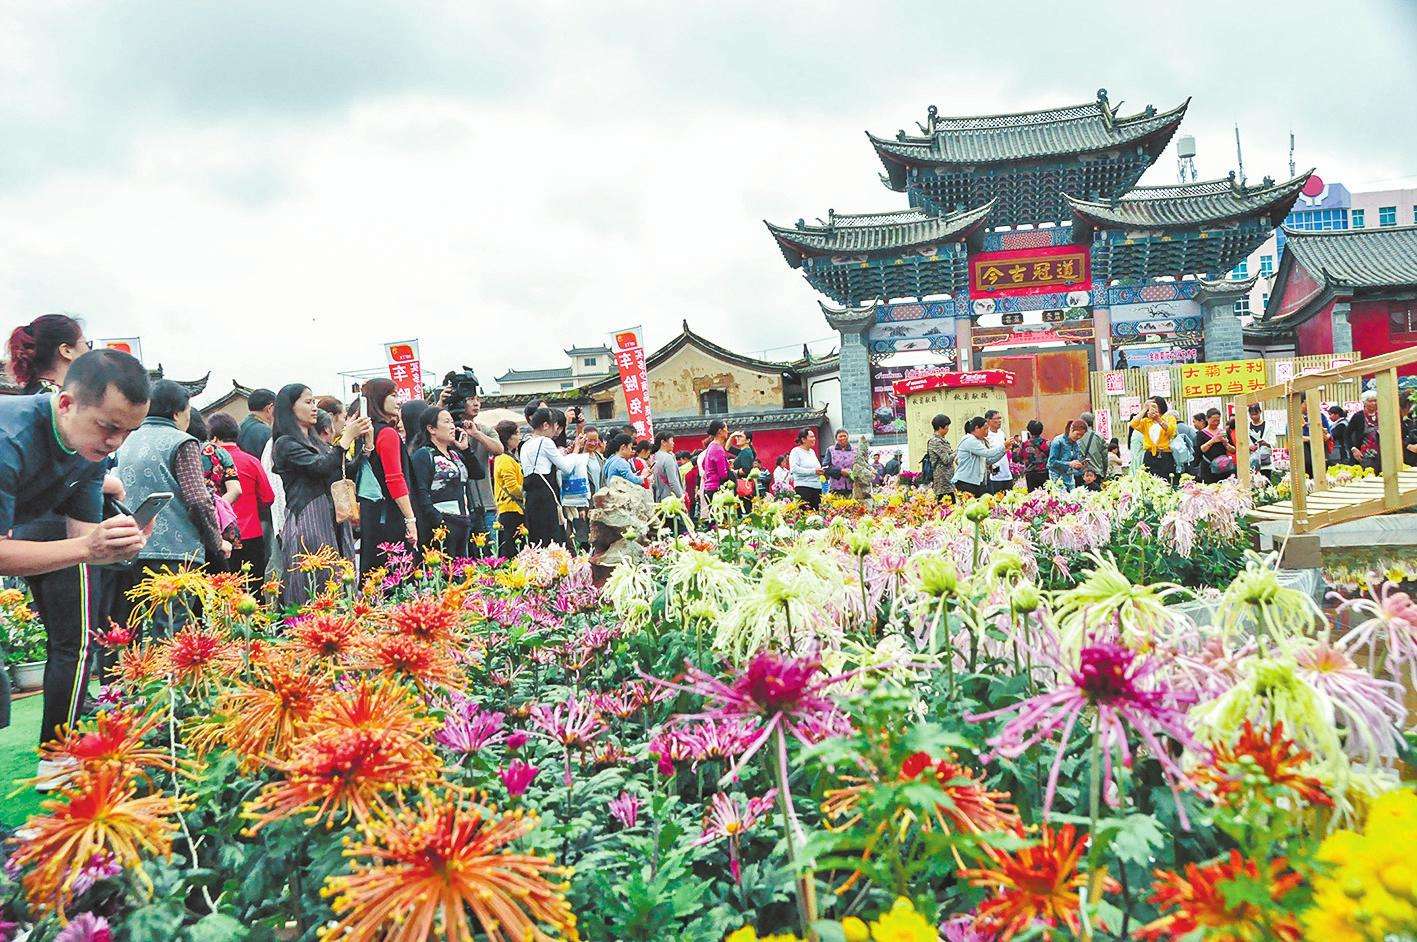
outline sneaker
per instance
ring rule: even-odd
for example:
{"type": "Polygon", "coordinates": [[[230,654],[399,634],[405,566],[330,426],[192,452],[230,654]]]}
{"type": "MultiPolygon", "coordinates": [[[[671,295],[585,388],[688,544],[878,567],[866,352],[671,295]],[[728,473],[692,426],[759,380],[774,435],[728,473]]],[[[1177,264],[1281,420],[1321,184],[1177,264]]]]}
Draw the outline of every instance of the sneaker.
{"type": "Polygon", "coordinates": [[[39,761],[34,787],[37,792],[49,792],[61,788],[68,783],[78,765],[77,760],[67,757],[54,760],[43,760],[39,761]]]}

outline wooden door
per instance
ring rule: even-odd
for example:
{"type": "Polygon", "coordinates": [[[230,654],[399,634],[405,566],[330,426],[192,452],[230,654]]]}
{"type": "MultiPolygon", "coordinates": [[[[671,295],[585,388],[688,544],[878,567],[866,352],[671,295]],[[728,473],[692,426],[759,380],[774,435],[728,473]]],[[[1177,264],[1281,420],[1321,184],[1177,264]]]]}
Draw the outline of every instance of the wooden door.
{"type": "Polygon", "coordinates": [[[982,356],[981,364],[982,369],[1002,369],[1015,373],[1015,384],[1009,391],[1009,428],[1012,433],[1021,433],[1028,422],[1036,418],[1043,422],[1045,434],[1049,439],[1065,430],[1067,423],[1091,408],[1088,348],[1079,347],[1039,351],[1035,353],[1006,353],[982,356]]]}

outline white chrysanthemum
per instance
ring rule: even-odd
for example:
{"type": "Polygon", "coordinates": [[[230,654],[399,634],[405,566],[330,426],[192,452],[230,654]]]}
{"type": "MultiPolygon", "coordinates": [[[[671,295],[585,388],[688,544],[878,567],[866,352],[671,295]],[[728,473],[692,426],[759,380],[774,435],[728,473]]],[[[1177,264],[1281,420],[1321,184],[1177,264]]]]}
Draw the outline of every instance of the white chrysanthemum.
{"type": "Polygon", "coordinates": [[[737,565],[724,560],[716,554],[689,548],[674,553],[665,574],[665,614],[668,619],[683,622],[687,607],[698,601],[706,602],[717,612],[727,611],[748,588],[747,580],[737,565]]]}
{"type": "Polygon", "coordinates": [[[1171,638],[1186,627],[1189,619],[1169,605],[1184,589],[1171,583],[1133,584],[1121,571],[1112,559],[1094,555],[1095,566],[1075,587],[1055,593],[1053,612],[1064,649],[1078,651],[1089,635],[1117,628],[1124,642],[1140,649],[1171,638]]]}

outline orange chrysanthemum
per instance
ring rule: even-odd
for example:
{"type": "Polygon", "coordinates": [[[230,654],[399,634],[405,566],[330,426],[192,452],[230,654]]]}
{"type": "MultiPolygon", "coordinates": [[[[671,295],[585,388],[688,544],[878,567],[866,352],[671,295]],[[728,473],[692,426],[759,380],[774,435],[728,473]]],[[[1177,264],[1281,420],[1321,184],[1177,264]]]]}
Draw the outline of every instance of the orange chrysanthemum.
{"type": "MultiPolygon", "coordinates": [[[[918,820],[922,830],[929,831],[937,827],[945,834],[958,832],[970,834],[1016,830],[1020,825],[1020,819],[1006,792],[989,790],[975,776],[973,771],[958,763],[953,753],[938,761],[925,752],[917,752],[908,757],[900,766],[899,781],[921,780],[938,786],[942,794],[940,802],[923,818],[910,808],[899,808],[891,821],[883,821],[877,826],[875,838],[864,849],[861,858],[864,862],[872,852],[877,839],[891,826],[903,830],[918,820]]],[[[842,780],[852,783],[845,787],[826,791],[821,807],[822,813],[834,822],[833,829],[847,829],[860,821],[859,806],[864,796],[878,785],[873,779],[847,775],[842,780]]],[[[862,871],[857,870],[836,892],[845,892],[860,878],[862,871]]],[[[963,866],[957,849],[952,848],[957,862],[963,866]]]]}
{"type": "Polygon", "coordinates": [[[102,768],[109,766],[136,773],[149,768],[175,772],[176,766],[167,750],[145,745],[142,739],[163,722],[164,717],[157,710],[142,714],[134,710],[121,708],[113,711],[101,711],[93,718],[66,729],[60,738],[48,741],[40,747],[41,759],[52,761],[71,760],[77,762],[85,774],[94,775],[102,768]]]}
{"type": "Polygon", "coordinates": [[[357,623],[352,617],[336,614],[320,613],[301,620],[291,633],[292,642],[296,649],[305,654],[335,663],[345,663],[354,653],[361,634],[357,623]]]}
{"type": "Polygon", "coordinates": [[[1311,754],[1285,736],[1282,722],[1268,728],[1255,729],[1247,719],[1235,744],[1221,743],[1213,747],[1211,762],[1195,771],[1194,778],[1199,782],[1209,784],[1218,802],[1227,803],[1246,790],[1245,777],[1256,773],[1264,777],[1269,784],[1290,789],[1304,802],[1311,805],[1332,806],[1332,801],[1317,778],[1304,773],[1303,769],[1311,759],[1311,754]]]}
{"type": "Polygon", "coordinates": [[[387,731],[335,728],[322,731],[296,742],[290,760],[274,764],[284,779],[266,785],[256,799],[247,806],[246,816],[255,820],[252,832],[271,822],[309,812],[308,825],[323,820],[328,828],[346,822],[352,817],[362,823],[370,822],[375,808],[388,811],[388,798],[397,790],[429,783],[439,771],[439,762],[431,752],[387,731]]]}
{"type": "Polygon", "coordinates": [[[452,640],[458,623],[457,610],[445,604],[443,600],[428,596],[421,596],[397,606],[390,612],[390,622],[395,632],[435,645],[452,640]]]}
{"type": "Polygon", "coordinates": [[[1177,940],[1188,937],[1199,929],[1210,942],[1249,942],[1260,939],[1275,939],[1281,942],[1300,942],[1303,931],[1296,917],[1280,908],[1285,897],[1302,883],[1301,875],[1292,872],[1286,873],[1287,861],[1281,858],[1268,862],[1265,878],[1269,886],[1269,897],[1277,906],[1272,910],[1247,901],[1230,904],[1221,886],[1230,883],[1257,883],[1261,881],[1260,871],[1254,861],[1243,858],[1238,850],[1232,850],[1229,856],[1203,866],[1187,864],[1184,875],[1158,869],[1151,899],[1165,915],[1137,931],[1137,938],[1145,940],[1177,940]]]}
{"type": "Polygon", "coordinates": [[[327,726],[350,729],[373,729],[393,732],[416,741],[426,740],[439,724],[428,715],[410,688],[395,679],[362,677],[343,689],[334,690],[320,700],[311,719],[312,728],[319,729],[327,726]]]}
{"type": "Polygon", "coordinates": [[[140,686],[158,678],[164,670],[165,657],[157,644],[128,644],[120,651],[117,664],[117,676],[128,685],[140,686]]]}
{"type": "Polygon", "coordinates": [[[510,852],[506,846],[532,829],[536,821],[517,812],[502,816],[427,795],[419,806],[368,827],[368,839],[348,847],[344,853],[354,861],[352,874],[330,877],[324,889],[341,921],[321,931],[321,942],[419,942],[431,938],[468,942],[474,939],[471,915],[490,942],[546,942],[558,938],[577,940],[576,920],[564,896],[567,886],[553,883],[547,877],[566,873],[541,856],[510,852]]]}
{"type": "Polygon", "coordinates": [[[216,707],[223,742],[242,759],[243,766],[250,768],[259,764],[283,761],[290,758],[293,743],[305,730],[319,700],[328,690],[326,681],[273,658],[269,658],[256,670],[253,682],[238,681],[222,692],[216,707]]]}
{"type": "Polygon", "coordinates": [[[465,675],[444,649],[411,635],[397,634],[376,635],[364,645],[363,666],[379,671],[389,676],[408,678],[422,689],[435,688],[460,690],[465,682],[465,675]]]}
{"type": "MultiPolygon", "coordinates": [[[[1011,853],[989,848],[990,866],[960,871],[973,886],[989,888],[994,894],[978,905],[977,928],[994,934],[1003,942],[1036,923],[1052,927],[1067,926],[1074,934],[1080,930],[1080,899],[1078,891],[1089,879],[1077,871],[1085,841],[1071,824],[1055,829],[1045,824],[1041,830],[1039,842],[1011,853]]],[[[1121,891],[1115,880],[1103,879],[1102,889],[1112,892],[1121,891]]]]}
{"type": "Polygon", "coordinates": [[[92,859],[109,855],[119,864],[133,871],[151,889],[151,885],[141,866],[144,857],[169,856],[172,839],[179,827],[176,818],[182,805],[163,793],[136,798],[134,782],[118,767],[104,764],[91,775],[78,778],[73,786],[64,788],[61,798],[43,802],[44,813],[31,818],[25,826],[23,839],[10,839],[17,847],[9,862],[23,872],[22,883],[30,903],[40,910],[57,909],[61,914],[72,899],[74,882],[92,859]]]}
{"type": "Polygon", "coordinates": [[[242,663],[240,649],[225,633],[200,624],[184,626],[164,644],[164,656],[167,670],[176,682],[193,690],[207,689],[221,679],[232,676],[240,669],[242,663]]]}
{"type": "Polygon", "coordinates": [[[129,624],[137,625],[149,622],[158,613],[170,614],[174,608],[182,608],[194,613],[202,601],[212,593],[208,574],[182,565],[175,570],[165,565],[160,570],[153,572],[128,591],[127,597],[135,602],[129,618],[129,624]]]}

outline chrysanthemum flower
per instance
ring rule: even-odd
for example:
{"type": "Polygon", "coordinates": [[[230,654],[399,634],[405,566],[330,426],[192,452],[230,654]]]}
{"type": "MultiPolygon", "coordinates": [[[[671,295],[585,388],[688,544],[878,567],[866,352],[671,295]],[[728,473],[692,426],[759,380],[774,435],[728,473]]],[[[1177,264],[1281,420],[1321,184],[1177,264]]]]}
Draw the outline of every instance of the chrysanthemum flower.
{"type": "Polygon", "coordinates": [[[321,942],[420,942],[432,938],[472,942],[474,921],[491,942],[548,942],[556,938],[577,939],[576,920],[564,895],[568,886],[551,882],[548,877],[565,875],[546,858],[511,851],[507,846],[535,827],[535,819],[515,811],[503,816],[429,796],[411,810],[371,823],[367,838],[349,845],[344,854],[353,862],[352,874],[330,877],[322,893],[330,897],[339,921],[321,931],[321,942]]]}
{"type": "Polygon", "coordinates": [[[770,812],[777,793],[776,789],[770,789],[764,794],[742,802],[722,792],[715,793],[706,812],[704,827],[700,836],[693,841],[693,846],[701,846],[727,839],[729,846],[730,871],[735,883],[741,881],[741,865],[739,850],[742,835],[764,816],[770,812]]]}
{"type": "Polygon", "coordinates": [[[408,634],[379,634],[368,640],[362,650],[361,665],[380,672],[387,676],[407,678],[424,690],[440,688],[448,690],[460,690],[466,684],[466,676],[447,652],[446,646],[436,646],[408,634]]]}
{"type": "Polygon", "coordinates": [[[106,918],[87,912],[82,914],[67,925],[54,937],[54,942],[112,942],[112,930],[106,918]]]}
{"type": "Polygon", "coordinates": [[[143,738],[165,721],[161,711],[152,710],[144,714],[132,709],[102,710],[93,717],[65,730],[61,737],[47,742],[40,747],[41,759],[53,762],[67,760],[76,761],[85,774],[93,775],[100,767],[111,766],[131,774],[150,768],[175,772],[176,766],[166,748],[147,746],[143,738]]]}
{"type": "Polygon", "coordinates": [[[164,668],[164,659],[162,651],[156,643],[129,644],[119,652],[117,664],[117,676],[124,682],[132,686],[140,686],[159,678],[164,668]]]}
{"type": "Polygon", "coordinates": [[[1262,778],[1264,787],[1276,786],[1291,790],[1297,799],[1309,805],[1330,806],[1332,802],[1319,779],[1310,774],[1312,755],[1285,736],[1283,724],[1255,729],[1247,719],[1239,736],[1233,743],[1228,742],[1213,744],[1209,761],[1193,770],[1192,775],[1197,782],[1207,786],[1218,802],[1229,803],[1254,791],[1250,779],[1257,774],[1262,778]]]}
{"type": "Polygon", "coordinates": [[[166,565],[143,579],[126,594],[134,603],[129,619],[131,624],[144,624],[152,621],[158,613],[170,615],[175,607],[182,606],[192,610],[210,594],[211,588],[208,575],[202,571],[183,566],[174,570],[166,565]]]}
{"type": "Polygon", "coordinates": [[[1196,937],[1219,940],[1277,940],[1281,942],[1300,942],[1303,936],[1298,919],[1284,908],[1285,898],[1301,884],[1302,876],[1287,869],[1287,861],[1283,858],[1268,861],[1263,876],[1254,861],[1242,857],[1238,850],[1232,850],[1229,856],[1206,865],[1186,864],[1184,874],[1158,870],[1150,899],[1164,913],[1160,918],[1137,930],[1136,938],[1155,942],[1196,937]],[[1263,880],[1273,907],[1263,907],[1243,897],[1232,903],[1228,898],[1224,888],[1254,885],[1263,880]]]}
{"type": "Polygon", "coordinates": [[[259,764],[284,761],[290,757],[293,744],[306,731],[319,699],[328,692],[328,681],[282,661],[270,660],[255,670],[253,682],[239,680],[222,690],[213,713],[218,719],[222,741],[249,767],[259,764]]]}
{"type": "Polygon", "coordinates": [[[623,790],[617,797],[608,803],[609,812],[624,828],[629,829],[634,827],[638,821],[638,816],[642,802],[638,797],[623,790]]]}
{"type": "Polygon", "coordinates": [[[563,704],[539,704],[533,707],[530,714],[532,722],[540,733],[567,749],[584,749],[597,737],[605,731],[605,724],[598,711],[587,702],[572,695],[563,704]]]}
{"type": "Polygon", "coordinates": [[[435,735],[437,741],[454,752],[470,754],[505,741],[507,733],[505,729],[505,714],[501,712],[486,711],[465,697],[456,696],[445,716],[443,725],[435,735]]]}
{"type": "Polygon", "coordinates": [[[1133,584],[1110,558],[1092,556],[1094,566],[1076,586],[1056,595],[1053,613],[1065,648],[1076,650],[1094,633],[1115,626],[1123,642],[1144,650],[1170,637],[1184,626],[1185,620],[1171,605],[1182,589],[1171,583],[1133,584]]]}
{"type": "MultiPolygon", "coordinates": [[[[1153,658],[1141,658],[1127,646],[1110,642],[1096,642],[1080,649],[1077,667],[1068,674],[1068,681],[1055,689],[1005,708],[969,717],[972,722],[1013,714],[1001,731],[989,740],[994,755],[1017,758],[1031,746],[1061,730],[1057,752],[1050,771],[1044,797],[1045,816],[1051,808],[1064,753],[1075,725],[1089,706],[1096,711],[1096,730],[1102,755],[1102,783],[1111,783],[1114,753],[1120,754],[1126,767],[1133,761],[1127,731],[1133,731],[1160,765],[1174,794],[1187,778],[1160,737],[1169,737],[1185,745],[1192,741],[1183,710],[1171,690],[1154,678],[1159,663],[1153,658]]],[[[1183,825],[1186,817],[1177,797],[1177,806],[1183,825]]]]}
{"type": "Polygon", "coordinates": [[[499,777],[511,798],[519,797],[525,792],[539,772],[538,768],[520,759],[513,759],[506,767],[499,771],[499,777]]]}
{"type": "Polygon", "coordinates": [[[1362,833],[1339,829],[1324,840],[1316,857],[1327,869],[1313,880],[1314,904],[1303,916],[1308,939],[1342,942],[1409,938],[1417,934],[1417,895],[1413,891],[1412,847],[1417,846],[1417,795],[1406,788],[1385,793],[1373,804],[1362,833]]]}
{"type": "Polygon", "coordinates": [[[1417,689],[1417,602],[1390,581],[1370,591],[1370,598],[1344,600],[1338,609],[1340,613],[1350,612],[1367,617],[1353,626],[1340,641],[1341,645],[1350,652],[1366,647],[1368,651],[1367,661],[1377,671],[1385,672],[1394,679],[1400,679],[1405,668],[1411,686],[1417,689]]]}
{"type": "Polygon", "coordinates": [[[396,606],[389,612],[389,620],[392,628],[396,633],[413,637],[435,646],[453,640],[458,624],[458,615],[456,610],[445,605],[440,598],[424,595],[396,606]]]}
{"type": "Polygon", "coordinates": [[[1267,558],[1250,552],[1245,568],[1227,586],[1215,611],[1215,626],[1224,634],[1254,632],[1262,639],[1284,639],[1309,633],[1315,625],[1323,620],[1322,612],[1307,593],[1281,585],[1278,579],[1276,553],[1267,558]]]}
{"type": "Polygon", "coordinates": [[[347,615],[322,613],[299,618],[287,633],[294,648],[305,655],[335,664],[345,663],[352,659],[361,640],[361,632],[355,619],[347,615]]]}
{"type": "MultiPolygon", "coordinates": [[[[1080,930],[1080,889],[1088,879],[1077,871],[1085,843],[1072,825],[1054,829],[1045,824],[1042,828],[1039,842],[1014,852],[987,849],[989,860],[985,866],[961,871],[960,875],[972,885],[989,889],[993,894],[979,905],[976,926],[989,932],[1002,942],[1037,924],[1053,928],[1067,928],[1075,934],[1080,930]]],[[[1103,880],[1104,891],[1119,892],[1120,888],[1113,879],[1103,880]]]]}
{"type": "Polygon", "coordinates": [[[166,669],[177,683],[197,692],[207,690],[221,680],[231,676],[240,669],[242,661],[239,647],[225,633],[201,624],[189,624],[175,633],[162,647],[166,669]]]}
{"type": "Polygon", "coordinates": [[[938,930],[920,913],[916,910],[912,901],[905,897],[898,897],[890,908],[870,924],[871,938],[875,942],[938,942],[938,930]]]}
{"type": "Polygon", "coordinates": [[[160,793],[136,798],[133,781],[116,767],[107,764],[62,790],[62,798],[43,802],[44,813],[31,818],[26,825],[24,839],[11,838],[17,846],[9,865],[23,872],[22,883],[30,903],[40,910],[56,909],[62,914],[74,894],[74,885],[95,855],[109,855],[151,889],[151,885],[141,866],[145,857],[165,857],[171,853],[171,842],[179,827],[176,817],[182,807],[177,800],[160,793]]]}
{"type": "Polygon", "coordinates": [[[1370,763],[1392,763],[1402,749],[1402,730],[1407,711],[1402,701],[1404,694],[1400,684],[1379,679],[1355,664],[1345,651],[1325,639],[1316,640],[1297,639],[1289,645],[1299,676],[1327,697],[1334,707],[1336,719],[1343,733],[1346,753],[1356,759],[1370,763]]]}

